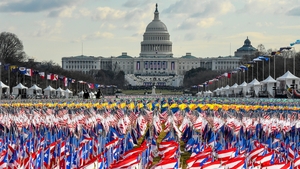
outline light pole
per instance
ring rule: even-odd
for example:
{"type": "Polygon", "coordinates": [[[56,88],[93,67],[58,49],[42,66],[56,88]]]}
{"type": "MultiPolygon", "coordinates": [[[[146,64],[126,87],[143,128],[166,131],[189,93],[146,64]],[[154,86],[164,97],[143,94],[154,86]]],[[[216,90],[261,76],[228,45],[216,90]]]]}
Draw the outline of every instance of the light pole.
{"type": "Polygon", "coordinates": [[[281,46],[280,51],[282,51],[284,52],[283,56],[284,58],[284,74],[286,71],[286,60],[288,53],[290,50],[291,49],[293,48],[291,47],[282,47],[281,46]]]}
{"type": "Polygon", "coordinates": [[[255,59],[252,60],[257,63],[257,81],[258,79],[258,62],[263,60],[259,58],[255,58],[255,59]]]}
{"type": "Polygon", "coordinates": [[[276,79],[275,73],[276,75],[275,71],[275,67],[276,63],[275,65],[276,55],[274,55],[274,65],[273,69],[274,77],[272,78],[276,79]]]}

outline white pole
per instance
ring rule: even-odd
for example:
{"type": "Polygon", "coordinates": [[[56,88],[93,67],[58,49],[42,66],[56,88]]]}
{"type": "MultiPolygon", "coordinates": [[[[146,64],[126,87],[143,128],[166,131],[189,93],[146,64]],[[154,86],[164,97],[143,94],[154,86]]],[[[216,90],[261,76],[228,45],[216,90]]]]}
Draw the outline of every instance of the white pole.
{"type": "Polygon", "coordinates": [[[263,69],[262,74],[262,80],[264,80],[264,61],[263,59],[262,64],[263,69]]]}
{"type": "Polygon", "coordinates": [[[272,78],[276,79],[275,72],[275,66],[276,54],[274,56],[274,67],[273,69],[274,77],[272,78]]]}
{"type": "Polygon", "coordinates": [[[283,54],[284,58],[284,70],[283,75],[286,71],[286,51],[284,55],[283,54]]]}
{"type": "MultiPolygon", "coordinates": [[[[293,55],[293,73],[295,76],[295,57],[296,53],[294,52],[293,53],[294,57],[293,55]]],[[[295,52],[295,48],[293,46],[293,52],[294,50],[295,52]]]]}
{"type": "Polygon", "coordinates": [[[258,62],[256,62],[257,64],[257,78],[256,78],[258,81],[258,62]]]}
{"type": "MultiPolygon", "coordinates": [[[[271,76],[271,57],[269,60],[269,76],[271,76]]],[[[275,78],[275,77],[274,76],[274,78],[275,78]]]]}

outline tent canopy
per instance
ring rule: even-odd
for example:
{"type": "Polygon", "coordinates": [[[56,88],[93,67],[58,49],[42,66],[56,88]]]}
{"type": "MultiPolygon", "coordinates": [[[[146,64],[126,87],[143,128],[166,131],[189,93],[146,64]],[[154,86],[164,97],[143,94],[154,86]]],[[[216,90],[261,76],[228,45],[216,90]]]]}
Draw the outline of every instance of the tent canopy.
{"type": "Polygon", "coordinates": [[[49,85],[48,87],[43,90],[45,91],[54,91],[56,90],[49,85]]]}
{"type": "Polygon", "coordinates": [[[276,79],[275,81],[271,76],[267,76],[269,77],[264,80],[260,82],[263,84],[270,83],[277,83],[276,79]]]}
{"type": "Polygon", "coordinates": [[[238,87],[237,83],[234,84],[234,85],[229,88],[232,89],[233,89],[238,87]]]}
{"type": "Polygon", "coordinates": [[[288,70],[285,74],[277,78],[276,80],[279,81],[294,80],[299,80],[300,78],[294,75],[289,71],[288,70]]]}
{"type": "Polygon", "coordinates": [[[247,85],[252,86],[256,86],[260,85],[260,83],[256,78],[254,79],[247,85]]]}
{"type": "Polygon", "coordinates": [[[238,86],[238,88],[240,88],[247,87],[247,83],[244,81],[243,83],[238,86]]]}
{"type": "Polygon", "coordinates": [[[66,88],[65,93],[74,93],[68,89],[67,90],[66,88]]]}
{"type": "Polygon", "coordinates": [[[59,87],[59,88],[55,90],[58,92],[64,92],[63,88],[62,90],[61,87],[59,87]]]}
{"type": "Polygon", "coordinates": [[[27,89],[29,88],[25,86],[20,83],[16,86],[12,88],[15,89],[27,89]]]}
{"type": "Polygon", "coordinates": [[[9,86],[5,85],[1,80],[0,82],[0,88],[9,88],[9,86]]]}
{"type": "Polygon", "coordinates": [[[230,88],[228,84],[227,87],[226,85],[224,89],[229,89],[230,88]]]}
{"type": "Polygon", "coordinates": [[[219,88],[218,88],[213,91],[214,92],[216,92],[220,90],[219,88]]]}
{"type": "Polygon", "coordinates": [[[35,90],[41,90],[39,91],[43,90],[35,84],[33,86],[28,89],[35,90]]]}

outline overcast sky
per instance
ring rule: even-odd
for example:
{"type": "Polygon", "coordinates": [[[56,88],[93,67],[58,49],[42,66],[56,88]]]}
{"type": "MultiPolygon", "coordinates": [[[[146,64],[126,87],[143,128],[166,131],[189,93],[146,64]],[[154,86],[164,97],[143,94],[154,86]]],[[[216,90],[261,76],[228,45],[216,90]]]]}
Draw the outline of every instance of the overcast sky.
{"type": "MultiPolygon", "coordinates": [[[[266,49],[278,49],[291,43],[300,38],[300,5],[299,0],[155,0],[40,0],[0,0],[0,30],[16,34],[23,43],[26,54],[39,61],[51,60],[61,65],[61,57],[77,56],[82,54],[86,55],[107,57],[118,56],[123,52],[127,52],[131,56],[138,56],[140,52],[140,46],[146,26],[152,21],[156,3],[158,3],[158,9],[160,13],[160,18],[167,26],[173,45],[173,51],[174,57],[179,57],[190,51],[196,57],[211,57],[224,56],[233,55],[235,50],[243,45],[247,35],[255,48],[262,43],[266,49]]],[[[300,51],[300,44],[295,50],[300,51]]]]}

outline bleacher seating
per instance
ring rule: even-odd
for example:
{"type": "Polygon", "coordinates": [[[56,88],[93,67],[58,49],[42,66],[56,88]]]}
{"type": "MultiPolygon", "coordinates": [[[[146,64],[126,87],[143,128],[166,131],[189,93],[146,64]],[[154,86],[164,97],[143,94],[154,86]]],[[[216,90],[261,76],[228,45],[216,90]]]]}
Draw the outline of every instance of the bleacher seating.
{"type": "Polygon", "coordinates": [[[144,75],[146,76],[141,75],[137,75],[137,76],[133,74],[126,74],[125,77],[126,81],[133,86],[142,86],[146,84],[156,83],[154,84],[158,85],[171,86],[173,85],[173,81],[177,80],[178,78],[182,78],[183,80],[183,77],[175,76],[156,76],[144,75]]]}

